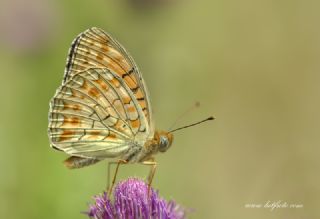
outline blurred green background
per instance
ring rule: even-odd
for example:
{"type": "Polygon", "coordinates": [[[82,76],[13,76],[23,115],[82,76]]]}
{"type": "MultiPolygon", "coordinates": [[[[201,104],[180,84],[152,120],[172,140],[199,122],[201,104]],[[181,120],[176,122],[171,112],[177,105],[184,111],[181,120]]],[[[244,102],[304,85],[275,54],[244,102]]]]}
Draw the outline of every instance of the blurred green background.
{"type": "MultiPolygon", "coordinates": [[[[63,166],[62,161],[68,156],[49,148],[47,133],[49,100],[61,82],[68,49],[75,36],[91,26],[100,27],[109,32],[121,42],[135,59],[143,74],[151,94],[156,124],[159,129],[166,129],[188,108],[197,100],[202,106],[184,117],[179,126],[213,115],[218,118],[213,122],[176,132],[174,145],[167,153],[156,156],[159,163],[153,186],[166,198],[172,198],[186,207],[196,209],[189,218],[207,218],[312,219],[319,218],[320,188],[319,160],[320,96],[320,2],[309,0],[274,1],[270,0],[197,0],[168,0],[155,4],[126,0],[103,0],[81,1],[18,0],[6,1],[0,1],[0,64],[1,68],[0,147],[0,218],[87,218],[79,213],[86,210],[92,196],[101,192],[106,184],[106,161],[84,169],[70,171],[63,166]],[[245,208],[246,203],[262,204],[280,200],[288,203],[303,204],[302,208],[269,210],[245,208]]],[[[121,168],[119,180],[131,176],[145,177],[149,169],[141,165],[128,165],[121,168]]]]}

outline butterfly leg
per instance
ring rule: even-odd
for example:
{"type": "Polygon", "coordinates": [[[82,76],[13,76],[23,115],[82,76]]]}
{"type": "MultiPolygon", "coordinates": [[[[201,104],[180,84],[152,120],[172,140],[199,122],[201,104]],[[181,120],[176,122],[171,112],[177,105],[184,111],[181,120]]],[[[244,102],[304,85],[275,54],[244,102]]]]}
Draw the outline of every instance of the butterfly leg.
{"type": "Polygon", "coordinates": [[[110,183],[110,177],[111,179],[110,175],[111,171],[111,166],[115,164],[119,164],[117,163],[119,162],[111,161],[109,162],[108,163],[107,181],[107,185],[106,190],[109,191],[110,183]]]}
{"type": "Polygon", "coordinates": [[[149,195],[151,190],[151,186],[155,173],[157,165],[157,162],[153,159],[155,158],[150,158],[152,159],[142,162],[142,164],[151,166],[151,167],[148,178],[148,195],[149,195]]]}
{"type": "Polygon", "coordinates": [[[119,168],[120,164],[125,164],[128,162],[125,160],[119,160],[116,162],[109,162],[108,165],[108,183],[107,188],[108,192],[108,196],[110,196],[114,185],[116,180],[116,178],[119,168]],[[111,164],[117,164],[113,179],[111,185],[110,189],[109,187],[110,167],[111,164]]]}

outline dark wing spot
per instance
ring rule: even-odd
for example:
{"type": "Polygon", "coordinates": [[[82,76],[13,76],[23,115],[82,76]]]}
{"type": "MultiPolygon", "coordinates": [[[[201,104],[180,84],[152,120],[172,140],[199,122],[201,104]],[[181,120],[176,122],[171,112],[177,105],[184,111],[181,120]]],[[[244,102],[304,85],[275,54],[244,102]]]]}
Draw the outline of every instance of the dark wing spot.
{"type": "Polygon", "coordinates": [[[134,72],[134,68],[131,69],[131,70],[122,75],[122,78],[126,78],[124,77],[128,76],[134,72]]]}

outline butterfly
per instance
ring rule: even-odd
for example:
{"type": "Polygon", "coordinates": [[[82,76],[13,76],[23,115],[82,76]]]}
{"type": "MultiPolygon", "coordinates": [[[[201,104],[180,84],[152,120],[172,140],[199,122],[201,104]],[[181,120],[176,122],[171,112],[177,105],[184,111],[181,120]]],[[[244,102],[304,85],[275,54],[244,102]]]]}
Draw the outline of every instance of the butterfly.
{"type": "MultiPolygon", "coordinates": [[[[153,166],[149,178],[149,186],[152,180],[156,166],[154,155],[168,150],[173,143],[173,133],[168,131],[155,130],[149,94],[145,83],[140,71],[132,58],[120,43],[100,28],[93,27],[83,32],[75,38],[69,51],[62,84],[57,90],[50,102],[48,135],[49,135],[50,144],[53,148],[64,152],[70,156],[64,163],[66,167],[73,169],[91,165],[107,158],[117,159],[117,171],[121,163],[141,163],[153,166]]],[[[115,181],[116,173],[113,180],[115,181]]]]}

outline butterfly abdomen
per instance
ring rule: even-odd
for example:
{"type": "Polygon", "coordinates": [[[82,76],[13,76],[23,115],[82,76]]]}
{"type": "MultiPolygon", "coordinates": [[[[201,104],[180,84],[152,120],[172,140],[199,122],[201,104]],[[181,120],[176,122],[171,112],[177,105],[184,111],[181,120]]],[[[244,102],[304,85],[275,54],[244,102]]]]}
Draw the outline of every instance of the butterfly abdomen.
{"type": "Polygon", "coordinates": [[[101,159],[89,158],[85,158],[73,156],[70,157],[64,161],[64,164],[67,168],[72,169],[80,168],[94,164],[100,161],[101,161],[101,159]]]}

